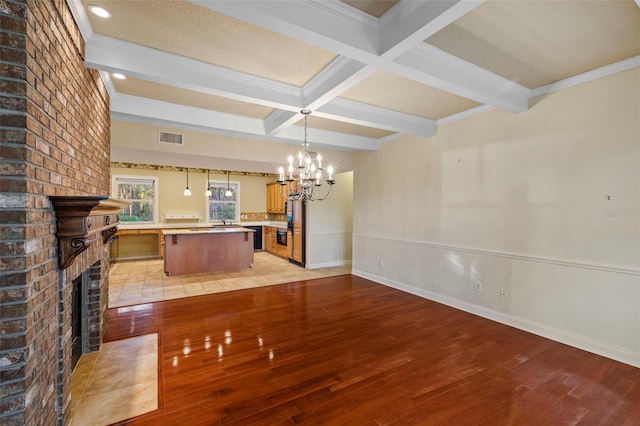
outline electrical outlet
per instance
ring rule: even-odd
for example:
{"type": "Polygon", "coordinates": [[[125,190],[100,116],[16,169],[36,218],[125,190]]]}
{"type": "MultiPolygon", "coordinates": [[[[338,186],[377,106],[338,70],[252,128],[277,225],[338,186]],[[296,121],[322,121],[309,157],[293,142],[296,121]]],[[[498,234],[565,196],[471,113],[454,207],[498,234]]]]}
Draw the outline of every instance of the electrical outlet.
{"type": "Polygon", "coordinates": [[[384,263],[383,260],[380,259],[378,262],[378,263],[380,267],[384,267],[384,263]]]}
{"type": "Polygon", "coordinates": [[[500,298],[504,300],[507,300],[509,297],[509,290],[504,288],[501,288],[500,291],[500,298]]]}
{"type": "Polygon", "coordinates": [[[483,291],[482,290],[482,283],[478,281],[477,280],[474,284],[474,291],[479,292],[483,291]]]}

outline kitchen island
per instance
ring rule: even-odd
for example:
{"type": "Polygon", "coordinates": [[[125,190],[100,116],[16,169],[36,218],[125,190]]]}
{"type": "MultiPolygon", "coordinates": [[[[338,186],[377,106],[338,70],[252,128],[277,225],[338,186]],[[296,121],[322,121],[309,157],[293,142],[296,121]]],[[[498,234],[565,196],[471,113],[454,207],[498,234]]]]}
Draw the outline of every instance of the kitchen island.
{"type": "Polygon", "coordinates": [[[179,275],[209,272],[218,272],[231,271],[249,268],[253,262],[253,230],[241,227],[173,229],[162,230],[164,241],[164,272],[168,275],[179,275]]]}

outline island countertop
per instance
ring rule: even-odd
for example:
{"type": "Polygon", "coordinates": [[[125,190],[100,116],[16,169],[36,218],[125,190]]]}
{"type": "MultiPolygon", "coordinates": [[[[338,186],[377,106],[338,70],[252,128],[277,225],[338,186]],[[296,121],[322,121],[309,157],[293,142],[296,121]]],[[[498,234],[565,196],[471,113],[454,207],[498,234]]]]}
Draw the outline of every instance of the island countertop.
{"type": "Polygon", "coordinates": [[[227,233],[250,232],[255,232],[255,230],[238,226],[231,226],[229,227],[223,227],[201,228],[196,227],[192,228],[165,229],[161,231],[163,235],[182,235],[201,234],[205,233],[208,234],[227,233]]]}

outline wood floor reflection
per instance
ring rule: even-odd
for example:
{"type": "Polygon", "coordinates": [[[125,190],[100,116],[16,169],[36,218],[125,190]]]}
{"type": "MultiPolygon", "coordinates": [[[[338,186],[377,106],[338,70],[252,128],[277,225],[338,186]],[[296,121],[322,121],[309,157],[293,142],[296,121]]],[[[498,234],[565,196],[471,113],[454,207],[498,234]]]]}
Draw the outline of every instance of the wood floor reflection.
{"type": "Polygon", "coordinates": [[[598,425],[640,425],[640,369],[625,365],[350,275],[298,282],[111,309],[106,341],[158,332],[159,380],[159,410],[121,423],[138,425],[293,424],[318,425],[332,424],[367,425],[548,425],[571,424],[598,425]]]}

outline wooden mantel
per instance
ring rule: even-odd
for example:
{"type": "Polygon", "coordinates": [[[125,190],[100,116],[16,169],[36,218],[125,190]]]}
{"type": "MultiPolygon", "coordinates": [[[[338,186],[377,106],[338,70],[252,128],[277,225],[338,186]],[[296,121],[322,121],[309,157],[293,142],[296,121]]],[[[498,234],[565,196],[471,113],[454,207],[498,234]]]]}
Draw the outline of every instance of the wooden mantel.
{"type": "Polygon", "coordinates": [[[70,266],[74,259],[78,255],[88,247],[89,236],[98,232],[102,232],[102,238],[104,245],[115,235],[119,221],[119,212],[130,203],[105,196],[51,196],[50,198],[57,217],[57,235],[59,246],[59,265],[62,270],[70,266]]]}

